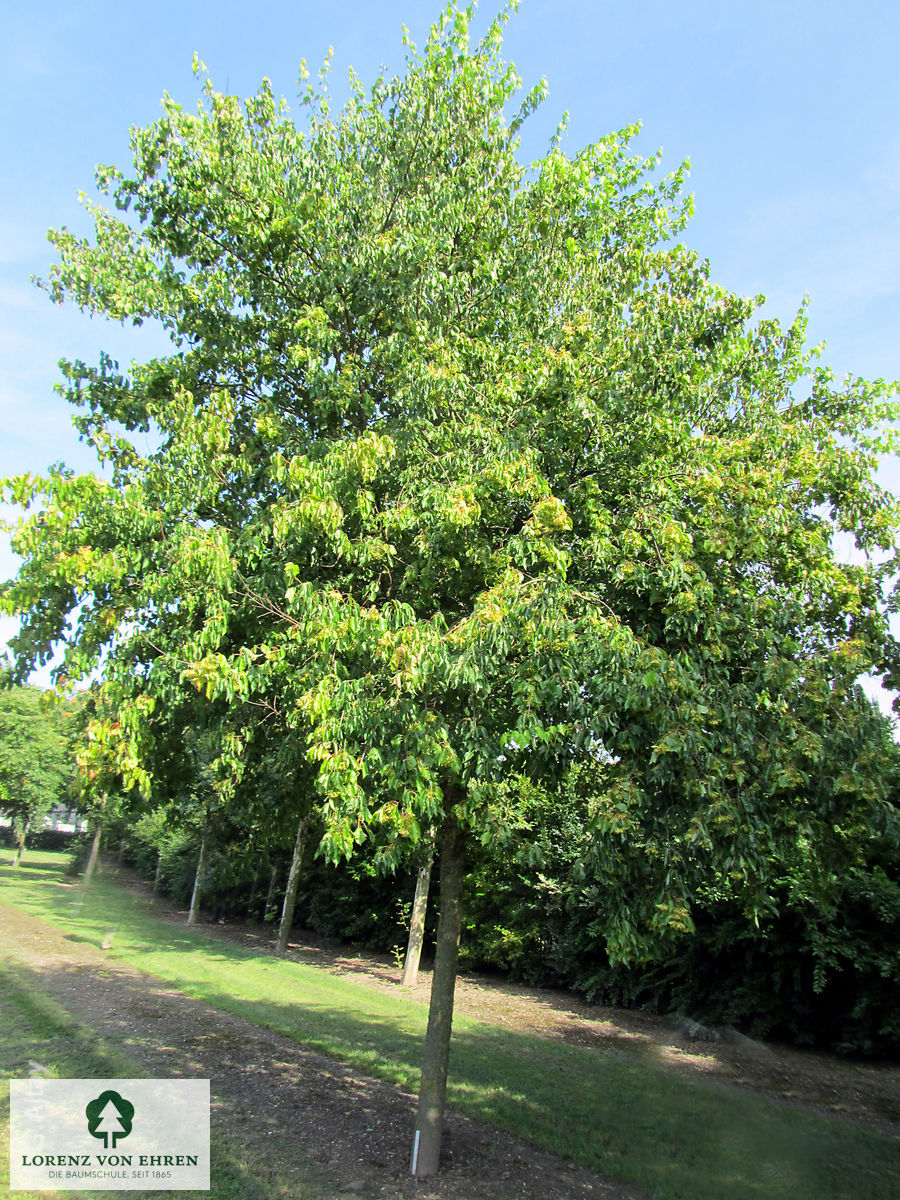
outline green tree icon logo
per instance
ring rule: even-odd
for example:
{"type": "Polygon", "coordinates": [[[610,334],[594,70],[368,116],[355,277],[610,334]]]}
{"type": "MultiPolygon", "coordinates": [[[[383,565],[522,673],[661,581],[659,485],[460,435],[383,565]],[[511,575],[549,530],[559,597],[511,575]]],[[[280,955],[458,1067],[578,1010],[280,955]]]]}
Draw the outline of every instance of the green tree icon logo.
{"type": "Polygon", "coordinates": [[[132,1121],[134,1114],[134,1106],[115,1091],[107,1090],[86,1105],[85,1114],[88,1120],[88,1129],[92,1136],[104,1139],[104,1149],[115,1149],[117,1140],[128,1136],[132,1129],[132,1121]]]}

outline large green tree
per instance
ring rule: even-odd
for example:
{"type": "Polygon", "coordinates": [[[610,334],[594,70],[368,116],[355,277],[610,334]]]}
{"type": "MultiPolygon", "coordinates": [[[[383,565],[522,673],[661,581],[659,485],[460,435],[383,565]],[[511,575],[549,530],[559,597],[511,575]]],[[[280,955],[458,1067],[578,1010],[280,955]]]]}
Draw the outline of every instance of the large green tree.
{"type": "MultiPolygon", "coordinates": [[[[312,763],[327,826],[322,851],[334,858],[362,851],[377,826],[380,858],[388,864],[439,829],[442,914],[412,1169],[425,1176],[438,1168],[466,839],[501,839],[516,820],[514,778],[552,780],[578,760],[606,764],[590,809],[597,867],[623,881],[596,931],[619,958],[689,929],[696,890],[720,873],[738,874],[762,903],[773,853],[801,837],[826,859],[839,815],[851,807],[876,826],[886,808],[878,781],[852,773],[825,792],[806,785],[828,771],[822,725],[841,720],[862,672],[893,669],[887,587],[898,509],[872,478],[896,412],[883,385],[834,378],[805,351],[803,314],[788,328],[754,318],[755,303],[711,283],[705,262],[676,242],[690,217],[681,168],[669,177],[628,149],[637,128],[622,129],[570,157],[557,137],[539,163],[521,164],[517,131],[545,94],[542,83],[511,108],[520,80],[499,56],[504,15],[472,46],[470,10],[450,5],[400,77],[353,85],[345,109],[332,116],[325,88],[308,87],[298,125],[266,84],[244,103],[206,84],[196,113],[166,97],[162,119],[132,133],[133,168],[97,172],[112,209],[96,206],[93,243],[58,230],[49,293],[116,320],[158,320],[173,334],[173,354],[122,372],[112,362],[63,364],[78,427],[108,468],[108,479],[61,472],[9,481],[7,496],[38,509],[15,536],[24,567],[4,592],[6,609],[21,614],[20,670],[65,641],[64,673],[80,675],[102,659],[108,693],[128,712],[147,694],[168,707],[188,688],[276,721],[298,762],[312,763]],[[837,559],[835,532],[853,532],[862,564],[837,559]],[[150,430],[158,449],[142,452],[133,434],[150,430]]],[[[240,754],[241,735],[221,739],[223,770],[240,754]]]]}

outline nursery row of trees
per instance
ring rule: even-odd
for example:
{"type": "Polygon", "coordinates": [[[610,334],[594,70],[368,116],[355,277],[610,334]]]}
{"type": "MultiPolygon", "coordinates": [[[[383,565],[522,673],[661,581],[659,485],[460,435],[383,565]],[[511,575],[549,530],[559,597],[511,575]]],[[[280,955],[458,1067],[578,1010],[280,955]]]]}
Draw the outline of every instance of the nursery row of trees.
{"type": "Polygon", "coordinates": [[[891,774],[857,687],[867,671],[892,684],[899,659],[889,626],[899,513],[873,475],[898,415],[890,387],[853,378],[838,383],[805,347],[803,314],[788,328],[757,316],[757,303],[711,283],[706,263],[678,242],[691,212],[682,167],[667,177],[629,147],[637,128],[623,129],[570,157],[558,132],[544,158],[527,168],[518,159],[518,130],[546,93],[540,83],[514,105],[520,81],[499,53],[506,12],[472,45],[472,9],[448,5],[421,54],[409,45],[406,73],[365,88],[354,77],[345,109],[332,115],[325,76],[301,96],[304,120],[296,124],[266,82],[244,103],[205,84],[195,113],[166,98],[161,119],[133,132],[130,168],[99,167],[94,242],[55,230],[59,259],[45,284],[52,298],[115,320],[156,321],[172,335],[172,354],[121,371],[111,360],[61,365],[76,424],[106,474],[76,476],[62,468],[6,481],[5,497],[32,510],[13,540],[24,566],[3,592],[4,609],[23,618],[14,646],[19,679],[62,646],[61,686],[99,670],[103,681],[80,761],[97,809],[129,789],[173,821],[194,812],[203,855],[211,854],[213,831],[231,823],[259,858],[313,840],[327,861],[358,860],[390,871],[438,847],[440,919],[413,1160],[416,1175],[437,1170],[466,862],[501,864],[535,802],[550,826],[561,795],[583,795],[578,851],[586,935],[615,961],[630,962],[692,933],[717,892],[751,921],[767,922],[787,864],[807,856],[807,887],[824,898],[864,839],[896,836],[891,774]],[[835,553],[836,533],[853,533],[854,563],[835,553]]]}
{"type": "MultiPolygon", "coordinates": [[[[819,879],[815,854],[801,844],[780,864],[766,910],[751,920],[744,881],[727,876],[715,881],[697,900],[692,935],[673,944],[661,942],[637,965],[610,961],[602,934],[602,914],[609,902],[601,875],[591,868],[595,851],[589,814],[604,786],[602,766],[575,767],[552,793],[523,777],[515,783],[518,821],[501,844],[492,842],[470,850],[466,875],[461,961],[471,969],[497,970],[526,983],[572,988],[592,1001],[683,1013],[712,1026],[733,1025],[754,1036],[775,1036],[869,1056],[900,1053],[900,1018],[895,1001],[900,985],[900,857],[895,838],[846,825],[844,866],[819,879]]],[[[289,836],[260,845],[251,831],[226,819],[209,826],[203,855],[200,811],[182,810],[180,822],[161,807],[137,817],[121,815],[106,826],[106,845],[144,873],[155,889],[196,914],[201,903],[207,919],[268,923],[274,939],[286,941],[291,912],[294,928],[393,954],[404,982],[412,982],[418,961],[406,962],[420,860],[413,856],[393,873],[380,872],[369,855],[334,865],[315,854],[324,827],[321,815],[312,816],[298,871],[290,872],[295,848],[289,836]],[[297,894],[284,903],[294,881],[297,894]]],[[[900,755],[885,720],[862,696],[858,702],[856,737],[843,749],[860,767],[884,773],[895,795],[900,781],[900,755]]],[[[426,920],[426,954],[432,953],[437,917],[433,901],[426,920]]]]}

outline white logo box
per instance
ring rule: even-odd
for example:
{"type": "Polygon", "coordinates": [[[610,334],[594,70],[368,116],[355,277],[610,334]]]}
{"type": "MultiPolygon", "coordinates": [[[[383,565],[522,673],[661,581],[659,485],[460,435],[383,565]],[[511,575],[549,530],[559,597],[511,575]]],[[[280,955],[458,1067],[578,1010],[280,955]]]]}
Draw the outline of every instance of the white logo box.
{"type": "Polygon", "coordinates": [[[210,1083],[208,1079],[53,1079],[37,1076],[10,1080],[10,1190],[209,1190],[210,1083]]]}

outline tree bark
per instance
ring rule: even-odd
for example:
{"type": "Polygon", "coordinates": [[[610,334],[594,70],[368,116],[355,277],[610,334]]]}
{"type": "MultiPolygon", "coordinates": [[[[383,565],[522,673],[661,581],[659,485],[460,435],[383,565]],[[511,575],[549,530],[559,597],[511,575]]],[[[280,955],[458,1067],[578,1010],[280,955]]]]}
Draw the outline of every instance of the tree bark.
{"type": "Polygon", "coordinates": [[[187,924],[191,926],[196,924],[199,911],[199,901],[202,884],[202,876],[205,868],[207,844],[207,832],[204,828],[196,872],[187,924]]]}
{"type": "Polygon", "coordinates": [[[424,931],[435,845],[435,832],[433,828],[428,833],[428,845],[426,862],[421,866],[417,874],[415,893],[410,921],[409,934],[401,984],[405,987],[412,987],[416,985],[424,935],[424,931]]]}
{"type": "Polygon", "coordinates": [[[464,835],[451,811],[444,825],[440,864],[440,908],[436,952],[422,1070],[411,1169],[412,1175],[422,1178],[435,1174],[439,1168],[441,1140],[444,1114],[461,921],[461,896],[464,868],[465,841],[464,835]]]}
{"type": "Polygon", "coordinates": [[[309,821],[308,813],[299,821],[283,904],[276,951],[280,956],[286,953],[292,924],[301,866],[309,821]]]}
{"type": "Polygon", "coordinates": [[[162,852],[158,850],[158,855],[152,891],[152,895],[157,896],[160,882],[163,860],[162,852]]]}
{"type": "Polygon", "coordinates": [[[18,867],[24,854],[27,836],[30,825],[30,819],[17,826],[17,847],[12,866],[18,867]]]}
{"type": "Polygon", "coordinates": [[[89,858],[85,870],[82,882],[84,887],[88,886],[95,872],[97,866],[102,835],[102,824],[98,821],[94,831],[89,858]]]}

